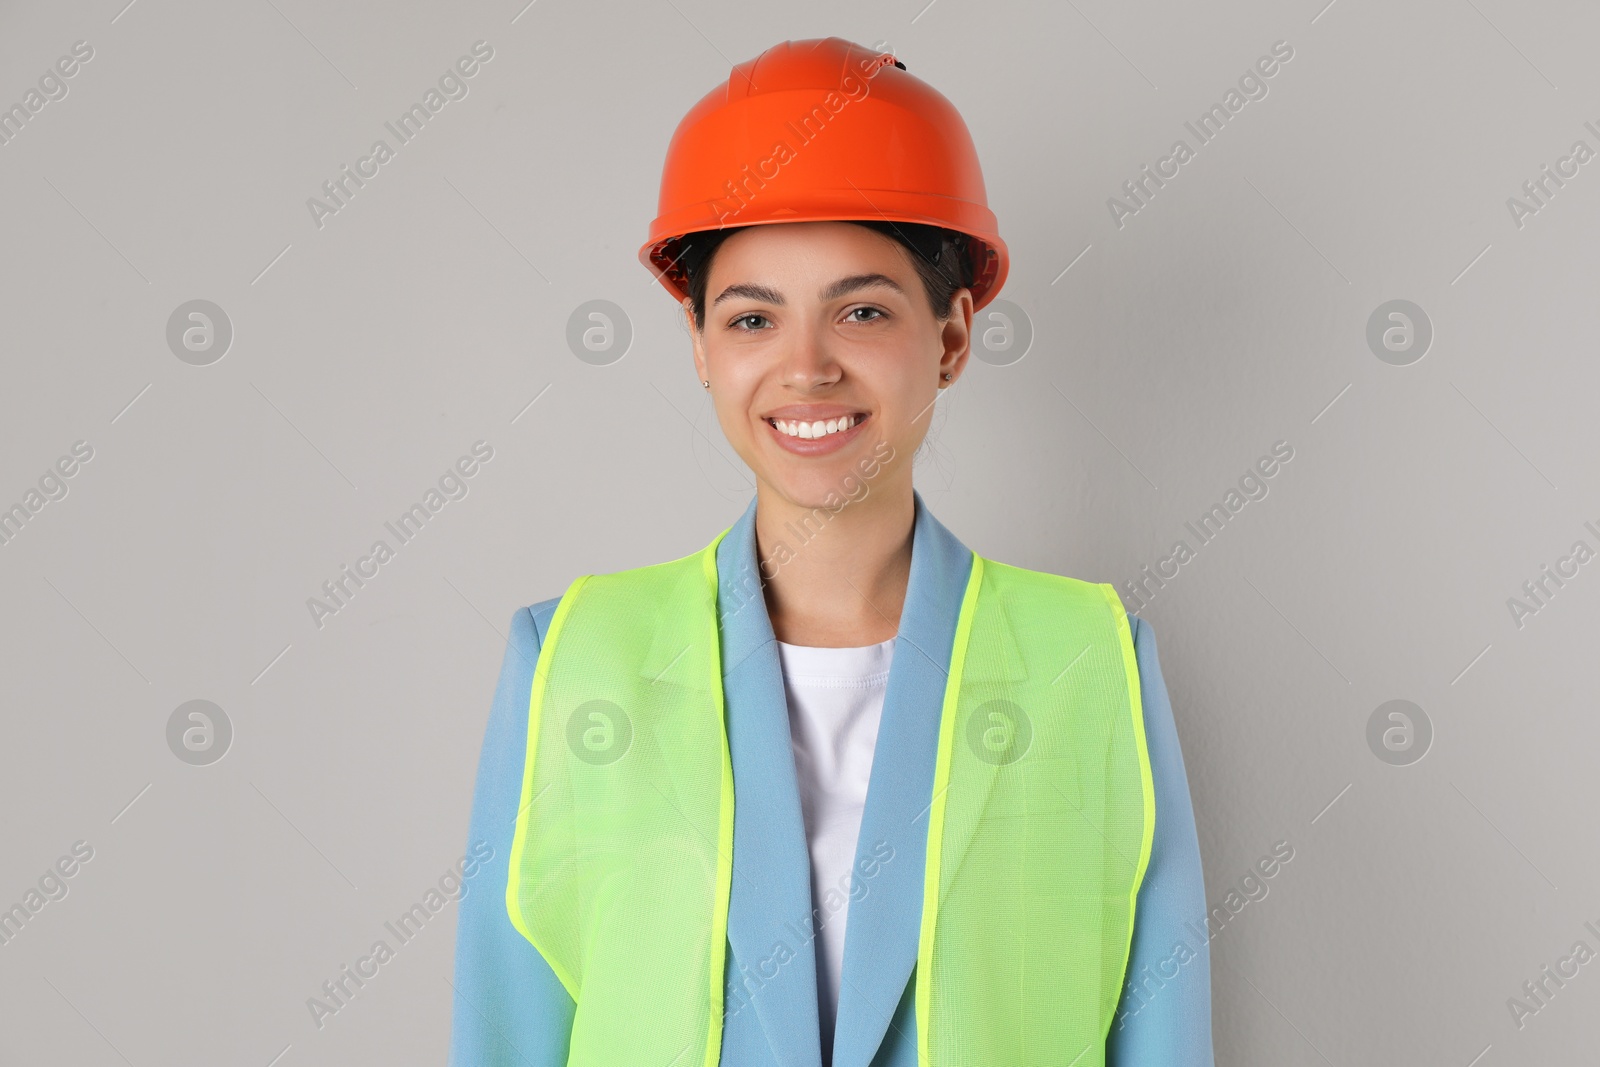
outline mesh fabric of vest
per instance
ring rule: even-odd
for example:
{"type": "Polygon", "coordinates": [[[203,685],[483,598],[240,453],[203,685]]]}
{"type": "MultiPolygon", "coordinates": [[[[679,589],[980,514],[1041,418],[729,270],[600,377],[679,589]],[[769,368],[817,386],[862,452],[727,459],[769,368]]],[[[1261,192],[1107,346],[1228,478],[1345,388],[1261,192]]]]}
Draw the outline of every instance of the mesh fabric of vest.
{"type": "Polygon", "coordinates": [[[1147,867],[1153,828],[1153,797],[1131,634],[1125,611],[1111,587],[1018,568],[977,557],[957,629],[942,718],[930,820],[916,994],[920,1065],[1035,1065],[1095,1067],[1104,1063],[1104,1042],[1118,1002],[1128,958],[1137,891],[1147,867]]]}
{"type": "MultiPolygon", "coordinates": [[[[1042,1065],[1096,1067],[1104,1062],[1104,1043],[1124,980],[1138,891],[1148,862],[1155,812],[1134,652],[1126,612],[1111,586],[1013,567],[974,555],[955,636],[940,719],[928,835],[915,989],[919,1067],[1042,1065]]],[[[699,554],[651,567],[578,579],[562,598],[540,656],[530,697],[529,746],[506,895],[510,920],[540,951],[577,1003],[568,1063],[574,1067],[636,1063],[717,1064],[720,1051],[734,797],[721,680],[715,551],[725,531],[699,554]]]]}
{"type": "Polygon", "coordinates": [[[727,914],[732,856],[733,786],[723,715],[713,548],[671,563],[579,579],[562,597],[536,667],[530,702],[529,749],[506,890],[510,920],[539,950],[577,1004],[569,1046],[568,1067],[607,1067],[636,1063],[715,1066],[720,1045],[727,914]]]}

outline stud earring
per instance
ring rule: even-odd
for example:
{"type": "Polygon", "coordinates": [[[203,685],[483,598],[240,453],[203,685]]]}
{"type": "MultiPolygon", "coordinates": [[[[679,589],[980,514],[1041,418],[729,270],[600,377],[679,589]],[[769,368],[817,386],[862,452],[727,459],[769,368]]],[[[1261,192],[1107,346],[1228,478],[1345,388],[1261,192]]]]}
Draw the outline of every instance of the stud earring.
{"type": "Polygon", "coordinates": [[[946,372],[943,376],[946,381],[953,380],[953,374],[946,372]]]}
{"type": "Polygon", "coordinates": [[[703,387],[709,389],[709,380],[702,380],[703,387]]]}

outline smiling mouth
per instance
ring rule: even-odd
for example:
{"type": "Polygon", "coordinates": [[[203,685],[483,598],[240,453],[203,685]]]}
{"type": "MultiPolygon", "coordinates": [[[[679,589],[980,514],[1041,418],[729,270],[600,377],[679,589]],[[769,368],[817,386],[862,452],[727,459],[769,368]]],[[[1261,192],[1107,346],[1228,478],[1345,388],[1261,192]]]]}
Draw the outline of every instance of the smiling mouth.
{"type": "Polygon", "coordinates": [[[809,421],[769,418],[765,420],[777,430],[787,436],[800,439],[818,439],[850,430],[870,417],[869,413],[859,412],[833,419],[809,421]]]}

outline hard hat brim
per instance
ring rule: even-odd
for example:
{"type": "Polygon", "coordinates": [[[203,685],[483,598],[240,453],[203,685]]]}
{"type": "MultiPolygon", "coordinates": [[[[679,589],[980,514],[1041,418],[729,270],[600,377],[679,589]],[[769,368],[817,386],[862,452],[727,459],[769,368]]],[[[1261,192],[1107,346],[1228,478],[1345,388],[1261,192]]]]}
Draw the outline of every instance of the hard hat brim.
{"type": "MultiPolygon", "coordinates": [[[[993,228],[993,214],[979,205],[966,205],[974,216],[989,215],[990,225],[959,226],[951,225],[952,209],[946,200],[940,213],[910,210],[880,210],[869,213],[841,206],[837,211],[819,210],[803,215],[788,210],[776,217],[758,217],[752,212],[741,213],[720,225],[705,225],[703,214],[699,224],[677,229],[669,219],[663,228],[667,235],[653,238],[639,249],[638,259],[674,298],[681,302],[688,297],[688,274],[678,260],[684,242],[697,234],[749,226],[816,221],[872,221],[914,223],[955,230],[967,235],[973,282],[970,287],[975,311],[986,305],[1005,283],[1009,264],[1008,248],[993,228]]],[[[918,197],[898,191],[875,191],[882,194],[882,203],[918,197]]]]}

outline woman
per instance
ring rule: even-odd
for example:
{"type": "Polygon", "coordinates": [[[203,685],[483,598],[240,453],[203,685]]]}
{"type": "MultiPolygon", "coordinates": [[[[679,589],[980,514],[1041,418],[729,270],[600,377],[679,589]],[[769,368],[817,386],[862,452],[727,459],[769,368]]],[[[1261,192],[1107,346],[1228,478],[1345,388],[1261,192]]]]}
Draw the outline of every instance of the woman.
{"type": "Polygon", "coordinates": [[[658,217],[641,255],[687,312],[696,367],[730,443],[756,475],[757,494],[740,519],[699,552],[668,563],[579,579],[563,595],[518,611],[481,757],[470,839],[494,850],[460,907],[452,1062],[466,1064],[918,1065],[1031,1063],[1210,1066],[1209,967],[1198,847],[1182,758],[1148,623],[1127,616],[1111,587],[1008,566],[976,555],[933,517],[912,484],[911,458],[927,433],[929,409],[967,366],[974,313],[995,296],[1008,270],[969,134],[954,107],[892,57],[835,39],[782,43],[743,65],[685,116],[670,146],[658,217]]]}

